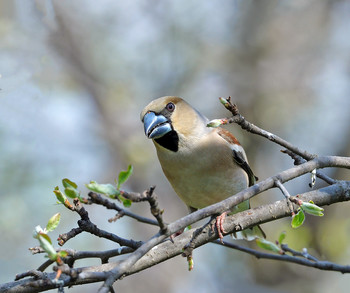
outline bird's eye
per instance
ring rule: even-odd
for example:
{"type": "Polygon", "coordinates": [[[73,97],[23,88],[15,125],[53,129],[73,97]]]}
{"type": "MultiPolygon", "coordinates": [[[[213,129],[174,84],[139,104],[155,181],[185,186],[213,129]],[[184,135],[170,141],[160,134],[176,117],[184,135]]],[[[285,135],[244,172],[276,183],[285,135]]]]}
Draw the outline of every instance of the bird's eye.
{"type": "Polygon", "coordinates": [[[173,112],[175,109],[175,105],[171,102],[166,105],[166,109],[170,112],[173,112]]]}

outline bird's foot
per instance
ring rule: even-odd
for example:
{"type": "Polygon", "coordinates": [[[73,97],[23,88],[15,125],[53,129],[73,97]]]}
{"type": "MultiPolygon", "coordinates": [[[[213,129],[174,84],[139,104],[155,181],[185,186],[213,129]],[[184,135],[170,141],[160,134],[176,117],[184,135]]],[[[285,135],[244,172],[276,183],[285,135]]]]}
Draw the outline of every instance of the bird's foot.
{"type": "MultiPolygon", "coordinates": [[[[228,212],[225,212],[220,215],[216,217],[216,220],[215,225],[218,232],[218,236],[219,236],[221,242],[222,242],[224,237],[223,234],[224,233],[226,233],[223,226],[223,223],[226,217],[227,213],[228,212]]],[[[213,228],[215,227],[212,227],[213,231],[214,230],[213,228]]]]}

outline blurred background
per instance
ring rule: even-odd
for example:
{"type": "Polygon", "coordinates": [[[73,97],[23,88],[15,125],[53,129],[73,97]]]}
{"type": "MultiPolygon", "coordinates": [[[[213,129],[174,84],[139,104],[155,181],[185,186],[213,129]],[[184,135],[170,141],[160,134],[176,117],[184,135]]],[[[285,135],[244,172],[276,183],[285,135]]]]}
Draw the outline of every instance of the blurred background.
{"type": "MultiPolygon", "coordinates": [[[[139,113],[150,100],[165,95],[181,96],[210,119],[224,117],[229,114],[218,101],[218,97],[232,97],[245,117],[251,122],[286,139],[303,149],[319,155],[350,155],[350,70],[350,1],[248,1],[238,0],[216,1],[147,1],[143,0],[127,1],[49,1],[1,0],[0,5],[0,231],[0,283],[11,281],[17,273],[38,267],[45,259],[43,255],[31,255],[27,248],[38,245],[31,235],[36,224],[44,227],[53,213],[60,212],[62,216],[60,226],[51,234],[52,239],[76,226],[77,215],[57,204],[52,190],[66,177],[76,182],[84,196],[88,191],[83,185],[93,179],[101,183],[110,183],[131,163],[135,172],[124,189],[140,192],[155,184],[166,222],[173,221],[187,214],[187,209],[174,193],[161,171],[152,143],[144,135],[139,113]]],[[[186,259],[178,257],[116,283],[117,292],[232,292],[348,292],[350,276],[266,260],[257,260],[248,255],[209,244],[194,251],[195,270],[188,273],[186,259]]],[[[307,248],[318,257],[342,264],[350,264],[350,235],[349,204],[344,203],[327,207],[323,218],[307,216],[306,224],[295,230],[290,229],[290,218],[263,225],[269,240],[274,241],[282,231],[287,231],[286,242],[295,249],[307,248]]],[[[279,152],[280,147],[231,125],[227,128],[233,132],[244,146],[253,169],[261,180],[293,165],[292,160],[279,152]]],[[[88,206],[90,217],[99,227],[127,238],[146,241],[157,230],[124,218],[112,224],[106,221],[115,214],[100,207],[88,206]]],[[[112,248],[116,245],[89,235],[80,235],[67,243],[66,247],[81,250],[102,250],[112,248]]],[[[285,185],[292,194],[308,191],[309,175],[285,185]]],[[[279,192],[272,191],[257,196],[251,204],[255,206],[283,198],[279,192]]],[[[131,211],[150,217],[147,204],[132,204],[131,211]]],[[[95,292],[100,283],[69,289],[70,292],[95,292]]],[[[327,173],[335,178],[350,180],[349,172],[331,170],[327,173]]],[[[98,260],[79,261],[80,266],[98,264],[98,260]]]]}

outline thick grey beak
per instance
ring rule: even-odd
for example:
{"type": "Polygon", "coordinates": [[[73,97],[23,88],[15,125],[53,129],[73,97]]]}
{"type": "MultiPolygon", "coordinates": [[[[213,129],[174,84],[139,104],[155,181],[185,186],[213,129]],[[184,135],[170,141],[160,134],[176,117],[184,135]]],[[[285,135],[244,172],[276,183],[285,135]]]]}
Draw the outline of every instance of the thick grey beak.
{"type": "Polygon", "coordinates": [[[153,112],[148,112],[144,117],[143,121],[144,125],[144,130],[147,137],[151,139],[156,139],[161,137],[172,130],[171,126],[167,118],[162,115],[157,115],[153,112]]]}

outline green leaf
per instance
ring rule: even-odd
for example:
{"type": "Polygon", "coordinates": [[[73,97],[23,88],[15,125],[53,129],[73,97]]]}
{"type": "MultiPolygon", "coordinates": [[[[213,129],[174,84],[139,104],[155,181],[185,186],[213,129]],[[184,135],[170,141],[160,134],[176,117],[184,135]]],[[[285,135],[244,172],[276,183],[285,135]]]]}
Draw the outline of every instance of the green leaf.
{"type": "Polygon", "coordinates": [[[86,184],[86,187],[90,190],[94,192],[104,194],[109,196],[113,198],[120,195],[120,191],[116,189],[114,185],[110,184],[98,184],[97,182],[93,181],[92,181],[88,184],[86,184]]]}
{"type": "Polygon", "coordinates": [[[55,193],[56,197],[60,203],[64,204],[64,206],[72,210],[74,209],[73,207],[65,195],[60,191],[58,186],[56,186],[53,192],[55,193]]]}
{"type": "Polygon", "coordinates": [[[302,209],[300,209],[297,214],[294,215],[292,219],[291,226],[294,228],[296,228],[300,227],[303,223],[305,219],[305,215],[302,209]]]}
{"type": "Polygon", "coordinates": [[[123,203],[124,207],[128,207],[127,208],[131,206],[132,205],[132,201],[129,199],[127,199],[121,195],[118,195],[118,199],[123,203]]]}
{"type": "Polygon", "coordinates": [[[80,195],[80,192],[76,189],[72,187],[66,187],[64,190],[65,194],[70,198],[74,198],[73,199],[78,197],[79,199],[80,195]]]}
{"type": "Polygon", "coordinates": [[[120,194],[119,193],[118,198],[122,203],[123,203],[124,207],[128,208],[131,207],[132,202],[131,200],[126,198],[120,194]]]}
{"type": "Polygon", "coordinates": [[[279,244],[283,244],[282,243],[284,240],[286,236],[286,231],[283,231],[280,235],[278,239],[279,244]]]}
{"type": "Polygon", "coordinates": [[[58,254],[59,256],[64,258],[68,256],[68,255],[67,251],[63,250],[59,251],[58,254]]]}
{"type": "Polygon", "coordinates": [[[52,244],[51,240],[47,234],[40,234],[39,233],[38,238],[40,245],[45,251],[48,255],[48,256],[51,260],[56,261],[57,257],[57,253],[52,244]]]}
{"type": "Polygon", "coordinates": [[[49,236],[45,233],[39,233],[38,236],[39,241],[41,236],[42,237],[45,238],[46,241],[52,245],[52,242],[49,236]]]}
{"type": "Polygon", "coordinates": [[[261,248],[266,250],[271,251],[278,253],[281,253],[281,250],[279,246],[274,243],[267,240],[263,238],[257,238],[256,241],[257,245],[261,248]]]}
{"type": "Polygon", "coordinates": [[[121,171],[118,176],[117,189],[119,190],[122,184],[126,182],[131,175],[133,171],[133,169],[132,165],[129,165],[127,170],[125,171],[121,171]]]}
{"type": "Polygon", "coordinates": [[[60,191],[58,186],[56,186],[53,192],[55,193],[57,199],[60,203],[64,204],[67,199],[67,197],[60,191]]]}
{"type": "Polygon", "coordinates": [[[62,183],[65,189],[64,190],[65,195],[69,197],[70,198],[80,198],[80,193],[77,189],[77,187],[78,187],[76,183],[66,178],[62,180],[62,183]]]}
{"type": "Polygon", "coordinates": [[[70,180],[66,178],[65,177],[62,181],[63,186],[66,188],[71,187],[75,189],[77,189],[78,186],[77,185],[75,182],[73,182],[70,180]]]}
{"type": "Polygon", "coordinates": [[[302,210],[307,213],[316,216],[321,216],[325,215],[323,213],[324,209],[316,205],[311,201],[309,202],[303,202],[301,206],[302,210]]]}
{"type": "Polygon", "coordinates": [[[47,224],[46,229],[47,232],[54,231],[52,230],[56,229],[60,221],[60,213],[56,213],[55,215],[50,218],[47,224]]]}

